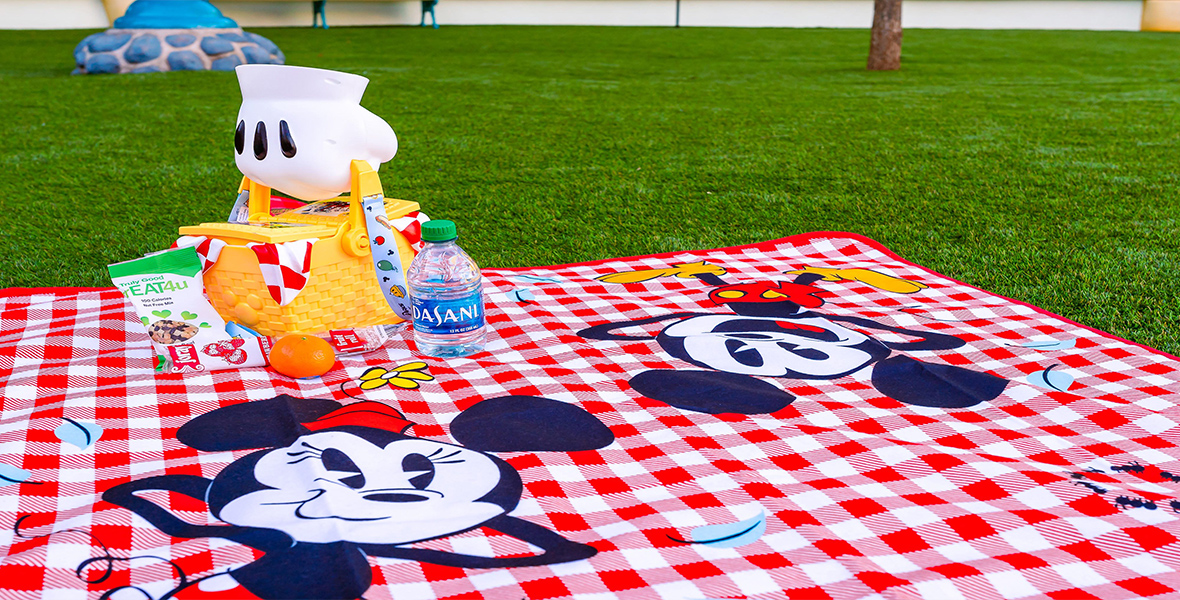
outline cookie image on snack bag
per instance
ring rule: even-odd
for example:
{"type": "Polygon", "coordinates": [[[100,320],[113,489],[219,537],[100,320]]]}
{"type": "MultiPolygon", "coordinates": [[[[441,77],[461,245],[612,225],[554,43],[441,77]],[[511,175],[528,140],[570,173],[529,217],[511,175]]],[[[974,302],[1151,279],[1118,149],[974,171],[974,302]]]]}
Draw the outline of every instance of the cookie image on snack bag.
{"type": "Polygon", "coordinates": [[[221,358],[231,365],[243,365],[248,357],[246,350],[242,349],[246,342],[241,338],[232,338],[234,339],[216,342],[206,345],[202,350],[203,353],[209,356],[221,358]]]}
{"type": "Polygon", "coordinates": [[[209,356],[223,357],[229,355],[244,345],[246,341],[241,338],[234,338],[211,343],[203,347],[202,352],[209,356]]]}
{"type": "Polygon", "coordinates": [[[247,354],[243,349],[238,349],[223,358],[229,363],[235,365],[240,365],[246,362],[247,354]]]}
{"type": "Polygon", "coordinates": [[[197,326],[192,325],[183,321],[178,321],[163,319],[152,323],[148,328],[148,332],[151,339],[158,343],[168,345],[189,341],[201,331],[197,326]]]}

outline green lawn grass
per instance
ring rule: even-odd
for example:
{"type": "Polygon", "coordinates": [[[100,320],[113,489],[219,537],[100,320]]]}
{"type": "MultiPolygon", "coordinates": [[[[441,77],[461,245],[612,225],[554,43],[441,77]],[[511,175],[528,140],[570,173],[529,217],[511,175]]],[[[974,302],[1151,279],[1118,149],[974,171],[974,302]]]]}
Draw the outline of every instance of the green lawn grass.
{"type": "MultiPolygon", "coordinates": [[[[483,267],[528,266],[746,243],[815,230],[845,230],[876,238],[906,258],[953,277],[1165,351],[1180,352],[1180,246],[1177,183],[1180,36],[1116,32],[908,31],[901,72],[866,73],[867,30],[446,27],[441,28],[259,29],[283,48],[289,63],[355,72],[372,80],[363,104],[392,123],[402,143],[398,156],[381,170],[388,195],[418,200],[432,216],[457,220],[464,245],[483,267]]],[[[0,32],[0,219],[0,286],[109,286],[105,265],[170,245],[179,226],[226,218],[239,177],[232,159],[232,130],[240,97],[232,73],[71,76],[73,46],[90,31],[4,32],[0,32]]]]}

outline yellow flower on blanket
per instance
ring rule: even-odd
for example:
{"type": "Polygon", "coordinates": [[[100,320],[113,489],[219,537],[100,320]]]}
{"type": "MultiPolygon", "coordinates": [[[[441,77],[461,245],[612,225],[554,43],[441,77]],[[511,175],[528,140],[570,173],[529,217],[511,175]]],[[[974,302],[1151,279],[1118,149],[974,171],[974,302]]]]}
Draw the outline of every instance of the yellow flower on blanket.
{"type": "Polygon", "coordinates": [[[404,389],[418,389],[421,381],[433,381],[434,377],[425,372],[427,366],[426,362],[416,361],[397,366],[392,369],[387,369],[380,367],[371,367],[362,374],[358,386],[363,390],[374,390],[386,385],[390,385],[404,389]]]}

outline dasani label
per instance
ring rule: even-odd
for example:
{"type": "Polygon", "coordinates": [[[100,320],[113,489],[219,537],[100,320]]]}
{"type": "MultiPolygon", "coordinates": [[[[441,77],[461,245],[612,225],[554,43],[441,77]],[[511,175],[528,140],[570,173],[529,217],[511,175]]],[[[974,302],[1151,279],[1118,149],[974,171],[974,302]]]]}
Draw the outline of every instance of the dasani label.
{"type": "Polygon", "coordinates": [[[412,297],[413,324],[416,329],[424,333],[445,335],[464,333],[476,330],[484,325],[484,317],[482,295],[478,293],[468,297],[448,300],[425,299],[417,297],[412,297]]]}

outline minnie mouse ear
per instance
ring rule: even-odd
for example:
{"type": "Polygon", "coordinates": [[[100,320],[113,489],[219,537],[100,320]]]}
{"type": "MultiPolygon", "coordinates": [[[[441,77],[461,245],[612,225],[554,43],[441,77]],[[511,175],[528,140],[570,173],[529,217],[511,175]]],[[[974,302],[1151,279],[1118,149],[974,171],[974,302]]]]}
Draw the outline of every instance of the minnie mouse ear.
{"type": "Polygon", "coordinates": [[[342,406],[334,400],[294,398],[284,394],[268,400],[248,402],[219,408],[189,421],[177,431],[176,438],[190,447],[206,452],[274,447],[288,445],[307,431],[301,424],[312,421],[342,406]]]}
{"type": "Polygon", "coordinates": [[[784,408],[794,400],[794,396],[767,382],[748,375],[713,371],[689,370],[650,370],[638,374],[629,381],[630,386],[644,396],[684,410],[712,414],[729,413],[748,414],[763,414],[775,412],[784,408]]]}
{"type": "Polygon", "coordinates": [[[464,446],[471,449],[492,452],[537,451],[562,451],[567,452],[602,448],[614,442],[614,435],[602,422],[581,407],[542,397],[526,396],[508,396],[484,400],[463,411],[450,424],[450,434],[464,446]]]}

